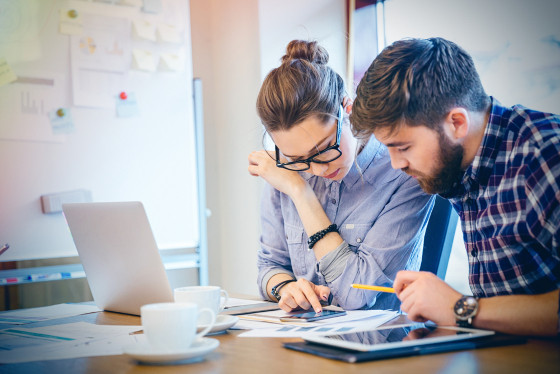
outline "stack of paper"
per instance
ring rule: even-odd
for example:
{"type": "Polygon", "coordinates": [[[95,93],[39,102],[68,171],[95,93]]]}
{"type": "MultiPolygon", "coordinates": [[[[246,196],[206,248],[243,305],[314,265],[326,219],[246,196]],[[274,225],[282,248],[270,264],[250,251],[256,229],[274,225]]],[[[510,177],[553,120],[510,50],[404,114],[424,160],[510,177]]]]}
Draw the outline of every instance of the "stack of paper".
{"type": "Polygon", "coordinates": [[[281,310],[238,316],[242,319],[232,328],[237,329],[247,329],[251,330],[238,335],[241,337],[301,337],[308,334],[320,334],[350,332],[362,331],[375,328],[398,316],[398,312],[394,311],[374,310],[364,310],[346,311],[347,315],[311,322],[284,322],[280,321],[280,317],[284,317],[288,314],[281,310]]]}
{"type": "Polygon", "coordinates": [[[130,334],[141,329],[141,326],[128,326],[98,325],[82,322],[31,328],[16,327],[0,330],[0,363],[17,363],[33,361],[61,359],[95,356],[123,354],[122,347],[135,342],[135,336],[130,334]]]}
{"type": "Polygon", "coordinates": [[[8,311],[0,313],[0,324],[25,324],[60,318],[64,318],[101,311],[96,305],[72,304],[57,304],[57,305],[19,310],[8,311]]]}

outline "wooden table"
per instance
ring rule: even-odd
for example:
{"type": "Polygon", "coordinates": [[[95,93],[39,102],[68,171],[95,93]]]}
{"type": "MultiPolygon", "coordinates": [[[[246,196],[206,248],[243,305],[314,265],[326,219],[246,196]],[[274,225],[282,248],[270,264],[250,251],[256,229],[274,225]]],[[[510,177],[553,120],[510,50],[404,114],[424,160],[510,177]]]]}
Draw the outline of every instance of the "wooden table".
{"type": "MultiPolygon", "coordinates": [[[[181,365],[163,366],[140,365],[123,355],[34,362],[19,364],[0,365],[0,373],[170,373],[263,373],[267,374],[280,373],[284,374],[305,372],[326,373],[405,373],[409,374],[430,373],[560,373],[560,339],[530,339],[526,344],[394,359],[352,364],[327,359],[304,353],[296,352],[282,347],[283,342],[300,340],[280,338],[238,338],[239,331],[231,331],[225,334],[212,336],[220,341],[220,346],[201,362],[181,365]]],[[[105,312],[86,315],[58,320],[54,323],[63,323],[83,321],[101,324],[140,325],[140,317],[105,312]]],[[[47,321],[40,324],[53,324],[47,321]]]]}

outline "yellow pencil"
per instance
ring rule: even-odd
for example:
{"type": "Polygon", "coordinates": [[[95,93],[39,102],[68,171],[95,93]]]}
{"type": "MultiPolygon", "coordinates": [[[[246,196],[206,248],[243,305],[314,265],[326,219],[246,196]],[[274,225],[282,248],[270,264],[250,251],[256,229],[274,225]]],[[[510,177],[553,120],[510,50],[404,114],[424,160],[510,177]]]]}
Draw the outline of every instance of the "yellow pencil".
{"type": "Polygon", "coordinates": [[[370,290],[383,292],[394,293],[396,293],[395,292],[394,288],[390,287],[373,286],[360,284],[352,284],[352,287],[355,288],[370,290]]]}

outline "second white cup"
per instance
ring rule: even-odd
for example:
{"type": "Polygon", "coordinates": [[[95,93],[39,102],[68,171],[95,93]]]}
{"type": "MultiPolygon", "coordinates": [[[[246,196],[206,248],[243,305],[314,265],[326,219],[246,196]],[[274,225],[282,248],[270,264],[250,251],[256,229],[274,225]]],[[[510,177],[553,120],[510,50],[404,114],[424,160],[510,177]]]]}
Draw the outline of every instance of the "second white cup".
{"type": "MultiPolygon", "coordinates": [[[[226,304],[228,299],[228,295],[226,291],[217,286],[191,286],[187,287],[174,288],[174,299],[176,303],[193,303],[197,304],[199,308],[208,308],[213,311],[216,315],[224,310],[226,304]]],[[[200,324],[206,325],[210,323],[211,319],[206,315],[201,315],[199,321],[200,324]]]]}
{"type": "Polygon", "coordinates": [[[215,321],[215,314],[210,308],[199,308],[195,303],[158,303],[154,304],[148,304],[141,307],[141,320],[144,332],[149,343],[152,349],[157,352],[181,352],[189,349],[195,340],[202,337],[211,330],[215,321]],[[208,316],[210,322],[206,328],[196,334],[197,326],[197,322],[201,316],[208,316]]]}

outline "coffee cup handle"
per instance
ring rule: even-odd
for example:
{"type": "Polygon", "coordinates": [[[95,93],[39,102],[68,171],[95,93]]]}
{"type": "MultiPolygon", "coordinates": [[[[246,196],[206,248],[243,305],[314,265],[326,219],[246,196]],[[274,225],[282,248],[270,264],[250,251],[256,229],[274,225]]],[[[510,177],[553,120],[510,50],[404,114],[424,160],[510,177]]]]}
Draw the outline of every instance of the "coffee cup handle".
{"type": "Polygon", "coordinates": [[[199,318],[201,314],[206,312],[210,314],[211,316],[211,323],[205,328],[200,332],[196,334],[195,339],[199,339],[205,335],[211,330],[215,323],[216,319],[216,314],[211,309],[207,308],[204,308],[199,311],[198,316],[199,318]]]}
{"type": "Polygon", "coordinates": [[[220,306],[219,312],[222,312],[227,304],[227,302],[229,298],[227,291],[226,291],[223,289],[219,290],[224,298],[223,301],[220,306]]]}

